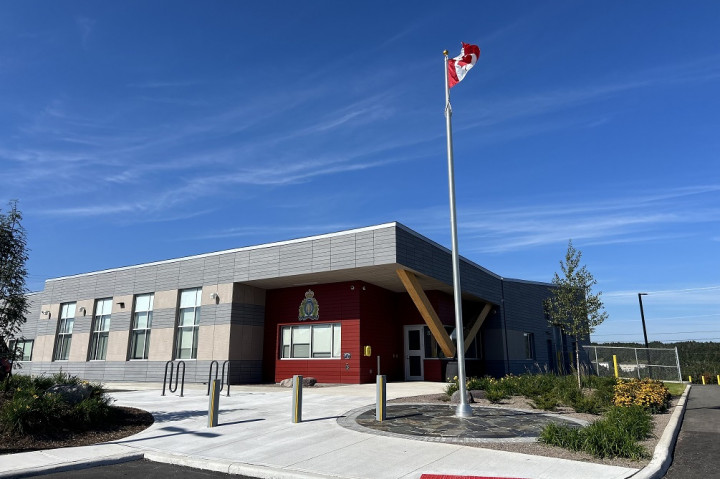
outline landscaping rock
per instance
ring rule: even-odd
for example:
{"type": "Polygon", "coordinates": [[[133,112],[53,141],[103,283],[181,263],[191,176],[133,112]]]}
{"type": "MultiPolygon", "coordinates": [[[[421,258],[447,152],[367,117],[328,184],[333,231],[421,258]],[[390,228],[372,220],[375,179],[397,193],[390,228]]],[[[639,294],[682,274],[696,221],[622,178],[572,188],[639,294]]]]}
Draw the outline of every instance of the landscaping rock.
{"type": "Polygon", "coordinates": [[[81,383],[79,384],[62,384],[53,386],[46,390],[46,394],[59,394],[65,402],[71,405],[77,404],[90,397],[92,390],[91,386],[87,383],[81,383]]]}
{"type": "MultiPolygon", "coordinates": [[[[316,378],[312,377],[303,377],[302,383],[304,388],[305,387],[310,387],[314,386],[317,382],[316,378]]],[[[281,387],[292,387],[293,382],[293,378],[288,378],[283,380],[279,383],[281,387]]]]}
{"type": "MultiPolygon", "coordinates": [[[[460,402],[460,391],[455,391],[452,395],[450,400],[451,404],[459,404],[460,402]]],[[[466,399],[468,403],[473,403],[474,401],[473,397],[470,391],[466,391],[466,399]]]]}

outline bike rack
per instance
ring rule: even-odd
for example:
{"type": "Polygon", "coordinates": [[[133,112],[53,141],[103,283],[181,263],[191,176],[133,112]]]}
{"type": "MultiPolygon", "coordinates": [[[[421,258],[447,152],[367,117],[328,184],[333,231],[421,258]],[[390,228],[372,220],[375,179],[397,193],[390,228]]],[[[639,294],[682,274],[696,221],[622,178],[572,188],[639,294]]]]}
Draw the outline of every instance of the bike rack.
{"type": "MultiPolygon", "coordinates": [[[[230,366],[230,362],[231,361],[227,360],[223,362],[220,378],[221,383],[220,390],[221,393],[226,384],[227,388],[226,396],[230,397],[230,383],[229,378],[230,366]],[[226,371],[226,366],[227,368],[227,374],[226,371]]],[[[215,368],[215,375],[214,379],[217,380],[218,376],[219,365],[217,361],[213,360],[210,364],[209,372],[208,377],[208,386],[206,395],[210,395],[210,390],[212,379],[213,365],[215,368]]]]}
{"type": "Polygon", "coordinates": [[[163,385],[162,396],[165,396],[166,383],[167,383],[169,392],[174,393],[177,391],[178,383],[180,381],[181,384],[180,397],[183,397],[185,376],[185,365],[184,361],[180,361],[175,365],[174,360],[166,361],[163,385]],[[175,383],[174,388],[172,383],[174,370],[175,372],[175,383]],[[182,379],[180,380],[180,366],[182,366],[182,379]],[[169,382],[168,380],[168,367],[170,367],[170,371],[169,382]]]}

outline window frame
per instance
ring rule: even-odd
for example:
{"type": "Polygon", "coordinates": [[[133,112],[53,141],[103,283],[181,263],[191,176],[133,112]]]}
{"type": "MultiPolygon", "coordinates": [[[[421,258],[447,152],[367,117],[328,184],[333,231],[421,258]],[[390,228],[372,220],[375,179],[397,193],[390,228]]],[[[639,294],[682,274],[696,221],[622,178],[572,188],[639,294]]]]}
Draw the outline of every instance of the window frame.
{"type": "Polygon", "coordinates": [[[60,304],[60,312],[56,332],[55,344],[53,352],[53,361],[69,361],[70,351],[72,341],[72,331],[73,329],[77,304],[76,302],[69,302],[60,304]],[[72,315],[70,316],[70,308],[72,308],[72,315]]]}
{"type": "Polygon", "coordinates": [[[109,338],[112,311],[113,297],[107,297],[95,300],[95,305],[90,334],[90,344],[88,350],[88,361],[102,361],[106,360],[109,338]],[[101,325],[104,329],[98,329],[101,325]],[[102,311],[98,310],[102,307],[102,311]],[[104,338],[104,342],[100,341],[104,338]]]}
{"type": "Polygon", "coordinates": [[[525,360],[534,360],[536,357],[536,351],[534,337],[534,333],[530,332],[523,332],[524,339],[525,351],[525,360]]]}
{"type": "Polygon", "coordinates": [[[136,294],[133,303],[133,309],[130,327],[130,340],[128,352],[128,360],[134,361],[141,360],[149,360],[149,348],[152,328],[152,324],[154,305],[154,298],[155,292],[150,293],[136,294]],[[142,353],[142,357],[135,357],[135,351],[138,338],[141,334],[144,335],[144,345],[142,353]],[[144,297],[148,297],[148,309],[138,310],[138,299],[144,297]],[[145,328],[138,328],[139,313],[146,313],[145,328]]]}
{"type": "Polygon", "coordinates": [[[32,362],[32,355],[34,347],[34,339],[14,339],[10,341],[9,349],[13,354],[17,352],[18,348],[20,348],[22,352],[22,356],[18,358],[15,358],[15,361],[32,362]],[[27,356],[28,359],[25,359],[25,355],[28,343],[30,346],[30,352],[27,356]]]}
{"type": "Polygon", "coordinates": [[[193,360],[197,359],[198,340],[202,298],[202,287],[179,289],[178,296],[178,304],[176,322],[176,335],[174,353],[174,358],[181,360],[193,360]],[[183,293],[190,293],[188,292],[195,291],[195,296],[194,305],[182,307],[183,301],[183,293]],[[193,317],[193,324],[189,325],[183,325],[184,312],[192,311],[193,317]],[[188,348],[181,348],[184,344],[185,332],[191,332],[190,340],[191,346],[188,348]],[[184,350],[190,350],[190,357],[183,357],[180,352],[184,350]]]}
{"type": "Polygon", "coordinates": [[[281,325],[279,327],[279,347],[278,355],[280,360],[337,360],[342,359],[342,322],[326,322],[322,323],[281,325]],[[316,335],[314,329],[324,329],[329,327],[330,331],[329,337],[330,341],[330,347],[329,356],[320,357],[316,354],[328,354],[327,350],[319,351],[315,351],[314,346],[316,335]],[[300,328],[309,329],[309,343],[295,343],[295,330],[299,330],[300,328]],[[308,344],[308,356],[294,356],[295,350],[295,346],[308,344]],[[286,331],[289,331],[290,339],[290,343],[286,345],[285,341],[286,331]],[[287,349],[289,356],[284,356],[287,349]]]}

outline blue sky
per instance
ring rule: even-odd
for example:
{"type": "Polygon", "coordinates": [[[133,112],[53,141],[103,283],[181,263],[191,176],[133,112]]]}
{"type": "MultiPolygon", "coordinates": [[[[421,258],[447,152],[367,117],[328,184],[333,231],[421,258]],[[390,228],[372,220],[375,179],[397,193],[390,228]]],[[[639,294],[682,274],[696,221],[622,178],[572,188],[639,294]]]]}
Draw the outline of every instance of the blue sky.
{"type": "Polygon", "coordinates": [[[720,28],[720,2],[617,1],[479,2],[286,2],[36,1],[4,3],[0,26],[0,203],[19,198],[31,249],[29,287],[38,291],[48,278],[397,221],[449,247],[450,240],[444,115],[443,49],[457,56],[461,41],[478,44],[483,52],[477,65],[452,92],[460,254],[504,276],[549,282],[571,238],[597,281],[610,317],[592,336],[596,341],[642,340],[637,293],[643,292],[649,340],[720,339],[720,28]]]}

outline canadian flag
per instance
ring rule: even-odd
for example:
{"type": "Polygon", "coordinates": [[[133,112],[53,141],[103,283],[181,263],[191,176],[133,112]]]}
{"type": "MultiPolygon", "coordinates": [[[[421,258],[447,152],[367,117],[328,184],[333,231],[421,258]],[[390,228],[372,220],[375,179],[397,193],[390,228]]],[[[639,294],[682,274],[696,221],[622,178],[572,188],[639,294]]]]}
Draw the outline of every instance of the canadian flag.
{"type": "Polygon", "coordinates": [[[480,55],[480,48],[476,45],[462,43],[462,50],[460,55],[448,61],[448,87],[451,88],[461,81],[462,81],[466,74],[476,63],[480,55]]]}

